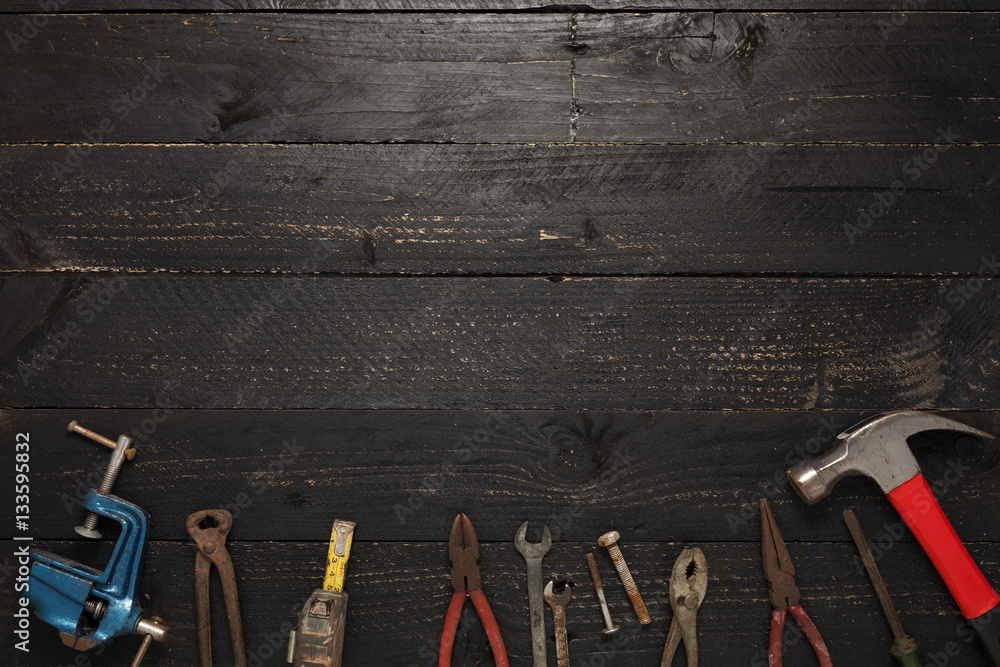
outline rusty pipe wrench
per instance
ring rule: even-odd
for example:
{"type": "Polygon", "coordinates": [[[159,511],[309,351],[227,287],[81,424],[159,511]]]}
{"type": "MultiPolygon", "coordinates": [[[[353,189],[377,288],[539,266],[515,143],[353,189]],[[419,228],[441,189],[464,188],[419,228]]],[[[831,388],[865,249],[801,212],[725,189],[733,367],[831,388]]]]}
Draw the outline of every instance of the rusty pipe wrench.
{"type": "Polygon", "coordinates": [[[548,526],[544,526],[543,539],[538,543],[530,543],[526,541],[526,533],[529,522],[526,521],[517,531],[514,542],[516,548],[524,556],[527,566],[527,585],[531,626],[531,631],[533,662],[533,667],[546,667],[547,659],[543,602],[544,598],[541,563],[543,558],[551,547],[551,534],[548,526]]]}
{"type": "Polygon", "coordinates": [[[211,667],[212,663],[209,582],[210,570],[213,563],[218,568],[224,596],[234,657],[233,664],[237,667],[246,667],[247,662],[235,575],[232,562],[224,545],[233,523],[232,515],[228,511],[217,509],[198,511],[187,517],[186,529],[199,547],[195,565],[196,614],[199,650],[201,667],[211,667]],[[202,528],[201,524],[209,518],[217,524],[213,527],[202,528]]]}

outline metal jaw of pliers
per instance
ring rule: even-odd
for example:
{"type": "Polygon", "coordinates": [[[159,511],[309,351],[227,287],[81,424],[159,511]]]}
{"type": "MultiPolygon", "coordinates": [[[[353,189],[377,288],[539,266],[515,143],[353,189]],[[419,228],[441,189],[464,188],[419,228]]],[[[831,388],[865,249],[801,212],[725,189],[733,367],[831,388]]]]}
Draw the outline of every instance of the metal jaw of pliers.
{"type": "Polygon", "coordinates": [[[675,562],[669,586],[670,602],[674,613],[664,650],[660,667],[670,667],[679,644],[683,641],[686,651],[687,667],[698,667],[698,653],[696,623],[697,613],[706,595],[708,582],[707,562],[701,548],[685,548],[675,562]]]}
{"type": "Polygon", "coordinates": [[[213,564],[217,567],[224,595],[233,651],[235,667],[246,667],[247,662],[235,575],[231,559],[225,546],[226,539],[233,525],[232,515],[226,510],[213,509],[196,512],[187,517],[186,528],[198,547],[195,569],[196,616],[201,667],[212,667],[209,585],[210,569],[213,564]],[[208,518],[217,524],[213,527],[200,527],[208,518]]]}
{"type": "Polygon", "coordinates": [[[508,659],[504,643],[490,606],[481,588],[481,572],[478,564],[479,554],[479,543],[471,520],[464,514],[459,514],[453,523],[449,539],[449,554],[452,565],[451,578],[453,593],[447,613],[439,651],[439,667],[450,667],[452,652],[462,610],[466,596],[471,600],[481,619],[492,649],[496,667],[507,667],[508,659]]]}
{"type": "Polygon", "coordinates": [[[760,506],[762,534],[762,556],[764,573],[768,583],[769,598],[773,608],[769,642],[769,667],[782,667],[783,633],[787,614],[791,613],[807,637],[816,655],[821,667],[832,667],[829,651],[816,627],[802,606],[800,600],[800,592],[795,580],[795,568],[779,530],[767,499],[761,498],[759,502],[760,506]]]}

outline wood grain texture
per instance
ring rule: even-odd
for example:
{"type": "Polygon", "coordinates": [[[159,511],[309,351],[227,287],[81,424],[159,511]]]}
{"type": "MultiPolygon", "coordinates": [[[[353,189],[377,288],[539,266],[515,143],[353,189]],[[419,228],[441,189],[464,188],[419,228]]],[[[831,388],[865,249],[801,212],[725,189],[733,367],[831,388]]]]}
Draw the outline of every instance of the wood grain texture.
{"type": "Polygon", "coordinates": [[[942,152],[925,146],[866,146],[392,145],[94,146],[75,172],[61,179],[55,167],[81,146],[11,146],[0,148],[0,160],[9,166],[2,185],[8,195],[0,219],[0,271],[79,271],[312,272],[362,274],[747,274],[772,273],[864,275],[978,273],[1000,239],[993,213],[1000,208],[1000,152],[992,146],[958,146],[942,152]]]}
{"type": "MultiPolygon", "coordinates": [[[[698,614],[700,659],[706,664],[765,665],[770,609],[761,568],[759,543],[636,543],[623,540],[622,547],[654,622],[646,627],[638,624],[608,557],[594,542],[557,542],[543,561],[543,575],[575,583],[567,617],[572,664],[610,664],[632,667],[658,664],[671,615],[668,590],[670,568],[683,547],[698,546],[705,551],[710,575],[706,599],[698,614]],[[616,642],[601,635],[601,617],[583,558],[586,552],[595,550],[612,614],[623,627],[616,642]]],[[[370,542],[360,536],[369,526],[360,523],[344,587],[350,596],[344,658],[348,665],[422,667],[437,663],[437,647],[450,594],[446,541],[370,542]]],[[[804,605],[822,633],[835,664],[889,667],[895,664],[888,652],[891,635],[865,574],[854,565],[855,549],[851,543],[827,544],[789,542],[804,605]]],[[[228,543],[238,580],[248,656],[257,656],[258,665],[285,666],[283,651],[287,628],[310,592],[320,585],[326,543],[235,542],[228,543]]],[[[940,580],[916,545],[903,544],[881,562],[888,586],[908,632],[920,640],[925,657],[942,652],[953,641],[956,665],[982,667],[987,664],[940,580]]],[[[193,544],[188,542],[153,542],[150,548],[143,585],[145,605],[163,616],[172,629],[167,643],[150,648],[149,665],[189,667],[197,662],[193,601],[193,544]]],[[[483,586],[499,624],[513,666],[531,665],[524,560],[512,545],[513,530],[502,542],[482,544],[483,586]]],[[[78,654],[62,646],[51,628],[34,618],[31,662],[3,647],[11,666],[32,667],[71,664],[78,654]]],[[[454,666],[493,665],[485,634],[470,602],[466,603],[452,662],[454,666]]],[[[92,657],[94,667],[127,664],[138,643],[132,637],[116,641],[103,655],[92,657]]],[[[219,665],[230,653],[220,593],[215,591],[214,651],[219,665]]],[[[40,542],[35,546],[85,561],[94,555],[92,542],[40,542]]],[[[814,657],[804,641],[789,633],[785,664],[808,665],[814,657]]],[[[993,545],[972,544],[969,550],[982,562],[997,564],[993,545]]],[[[9,609],[13,603],[11,586],[0,588],[0,605],[9,609]]],[[[551,614],[546,610],[548,653],[554,655],[551,614]]],[[[232,535],[236,537],[245,525],[237,519],[232,535]]],[[[451,523],[444,520],[439,530],[446,533],[451,523]]]]}
{"type": "Polygon", "coordinates": [[[183,277],[150,275],[133,277],[8,277],[0,288],[0,310],[19,323],[0,344],[0,405],[19,407],[154,407],[157,393],[170,393],[177,407],[316,408],[886,409],[896,407],[989,409],[997,407],[998,369],[996,338],[1000,293],[994,279],[587,278],[583,279],[496,278],[183,277]]]}
{"type": "MultiPolygon", "coordinates": [[[[570,51],[565,47],[569,18],[557,15],[358,14],[120,15],[50,16],[37,35],[0,56],[0,75],[7,85],[0,103],[0,140],[7,142],[40,141],[131,142],[170,141],[365,141],[424,140],[443,141],[566,140],[569,132],[570,51]]],[[[19,33],[24,17],[0,16],[0,32],[19,33]]]]}
{"type": "MultiPolygon", "coordinates": [[[[544,13],[463,14],[327,14],[111,15],[52,16],[37,34],[0,59],[0,74],[11,84],[0,105],[2,141],[170,142],[295,141],[422,141],[849,142],[989,142],[997,140],[997,14],[900,13],[899,27],[879,25],[895,15],[866,13],[719,14],[705,13],[559,15],[544,13]]],[[[0,27],[13,34],[21,30],[23,16],[0,16],[0,27]]]]}
{"type": "MultiPolygon", "coordinates": [[[[82,522],[81,499],[99,481],[108,451],[65,429],[71,419],[114,439],[121,433],[132,436],[138,452],[119,477],[115,493],[149,510],[153,540],[186,540],[184,517],[199,509],[218,506],[234,513],[240,527],[235,540],[321,541],[328,539],[331,508],[364,526],[359,538],[380,542],[432,540],[459,510],[473,515],[480,540],[505,541],[525,519],[548,524],[556,541],[588,542],[613,527],[633,541],[759,541],[758,497],[769,496],[788,539],[852,543],[839,515],[847,506],[854,509],[875,540],[888,534],[892,542],[913,540],[874,483],[861,477],[841,481],[828,501],[809,508],[793,494],[783,475],[789,465],[831,447],[836,435],[870,414],[837,412],[625,411],[388,411],[186,410],[169,407],[170,396],[162,395],[162,408],[139,410],[8,410],[0,412],[0,442],[14,442],[16,433],[29,433],[33,476],[31,534],[40,539],[62,538],[82,522]]],[[[1000,446],[940,432],[912,439],[913,451],[961,538],[967,541],[1000,541],[1000,474],[1000,446]]],[[[993,433],[1000,431],[997,412],[951,414],[957,420],[993,433]]],[[[12,505],[0,508],[1,525],[13,527],[12,505]]],[[[13,487],[13,465],[4,474],[13,487]]]]}
{"type": "Polygon", "coordinates": [[[1000,85],[1000,70],[993,64],[1000,39],[998,15],[915,13],[896,15],[833,13],[777,14],[699,13],[693,14],[582,14],[575,17],[574,43],[581,45],[574,63],[575,137],[577,141],[690,142],[795,141],[941,142],[940,131],[950,129],[964,142],[997,140],[997,90],[1000,85]],[[898,19],[900,27],[885,20],[898,19]]]}
{"type": "MultiPolygon", "coordinates": [[[[597,0],[590,0],[585,4],[566,5],[543,0],[58,0],[58,9],[63,12],[124,11],[158,12],[305,11],[483,11],[543,10],[563,12],[576,8],[590,10],[627,11],[739,10],[774,11],[794,10],[835,11],[866,10],[899,13],[902,8],[928,10],[967,11],[995,9],[995,4],[987,0],[923,0],[913,5],[903,5],[893,0],[736,0],[597,0]]],[[[0,13],[25,12],[39,12],[40,0],[4,0],[0,13]]],[[[885,16],[886,25],[893,25],[893,16],[885,16]]]]}

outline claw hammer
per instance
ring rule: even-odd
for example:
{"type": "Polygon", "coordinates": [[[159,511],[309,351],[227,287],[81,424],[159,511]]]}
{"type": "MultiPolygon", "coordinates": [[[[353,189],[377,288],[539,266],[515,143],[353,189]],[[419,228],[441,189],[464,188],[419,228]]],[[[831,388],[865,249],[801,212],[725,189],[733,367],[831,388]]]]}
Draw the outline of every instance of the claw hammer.
{"type": "Polygon", "coordinates": [[[932,414],[912,411],[900,411],[877,416],[856,425],[837,436],[838,444],[822,456],[796,463],[786,473],[796,491],[807,504],[814,504],[826,497],[841,478],[851,475],[867,475],[878,483],[932,561],[996,667],[1000,667],[1000,598],[977,566],[957,535],[930,489],[907,442],[909,437],[926,430],[949,430],[985,438],[994,436],[959,422],[932,414]]]}

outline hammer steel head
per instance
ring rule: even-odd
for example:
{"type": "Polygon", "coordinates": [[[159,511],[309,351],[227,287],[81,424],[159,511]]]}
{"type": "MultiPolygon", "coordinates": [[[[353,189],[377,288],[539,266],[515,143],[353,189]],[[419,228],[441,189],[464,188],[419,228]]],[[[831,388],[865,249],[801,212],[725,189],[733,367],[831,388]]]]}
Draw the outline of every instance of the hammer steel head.
{"type": "Polygon", "coordinates": [[[837,435],[838,444],[821,456],[800,462],[788,469],[787,475],[798,495],[808,504],[814,504],[825,498],[840,479],[850,475],[865,475],[874,479],[886,494],[920,473],[920,468],[907,443],[908,438],[923,431],[934,430],[950,430],[980,437],[993,438],[990,434],[953,420],[929,413],[910,411],[900,411],[880,415],[861,422],[837,435]]]}

